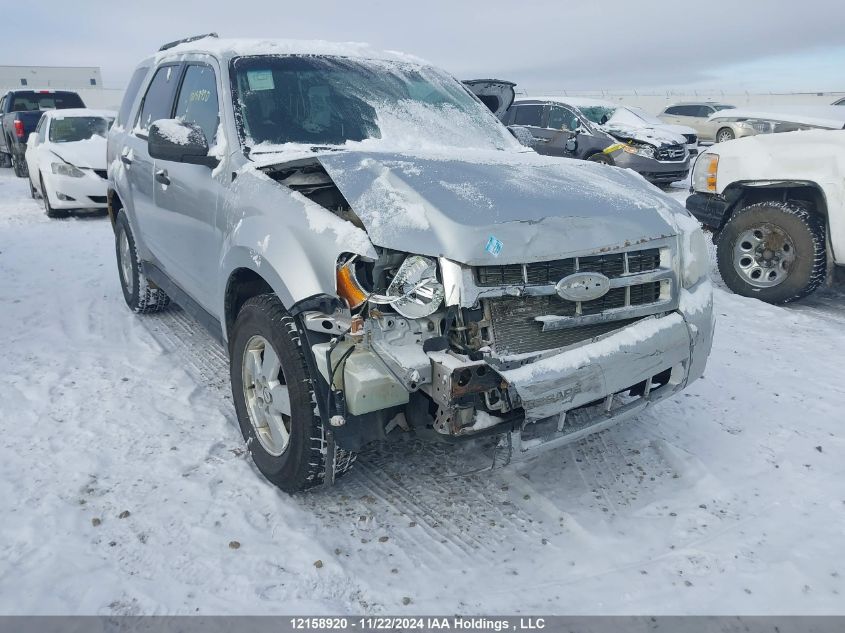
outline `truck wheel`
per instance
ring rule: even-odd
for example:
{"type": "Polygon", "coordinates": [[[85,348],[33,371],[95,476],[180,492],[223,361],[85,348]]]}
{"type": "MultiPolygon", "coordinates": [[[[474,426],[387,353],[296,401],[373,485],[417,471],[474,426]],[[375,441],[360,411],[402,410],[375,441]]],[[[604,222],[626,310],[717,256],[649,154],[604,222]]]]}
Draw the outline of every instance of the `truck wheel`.
{"type": "Polygon", "coordinates": [[[11,167],[11,156],[6,153],[0,152],[0,168],[7,168],[11,167]]]}
{"type": "Polygon", "coordinates": [[[587,160],[593,162],[609,165],[614,165],[615,163],[612,157],[602,152],[598,152],[589,156],[587,160]]]}
{"type": "Polygon", "coordinates": [[[25,162],[22,158],[13,152],[11,155],[12,166],[13,170],[15,176],[21,178],[26,177],[27,173],[26,174],[25,162]]]}
{"type": "Polygon", "coordinates": [[[726,127],[718,130],[716,137],[716,142],[719,143],[729,141],[734,139],[735,135],[732,129],[728,127],[726,127]]]}
{"type": "MultiPolygon", "coordinates": [[[[235,407],[241,430],[256,466],[269,481],[288,493],[302,491],[323,484],[327,475],[327,452],[326,429],[316,409],[314,387],[295,322],[275,295],[265,294],[247,300],[238,314],[230,335],[230,370],[235,407]]],[[[354,455],[337,447],[333,465],[335,478],[351,467],[354,455]]]]}
{"type": "Polygon", "coordinates": [[[50,218],[55,219],[59,219],[68,217],[69,213],[67,210],[59,209],[55,209],[51,206],[45,185],[43,180],[43,176],[39,176],[42,192],[44,192],[42,199],[46,215],[50,218]]]}
{"type": "Polygon", "coordinates": [[[140,263],[138,259],[135,241],[126,214],[121,211],[118,215],[115,225],[115,238],[117,262],[120,282],[126,304],[136,313],[150,313],[157,312],[169,305],[169,296],[162,290],[150,285],[145,276],[141,271],[140,263]]]}
{"type": "Polygon", "coordinates": [[[757,298],[770,303],[784,303],[796,300],[810,294],[824,282],[826,270],[825,235],[824,224],[819,217],[794,203],[772,202],[760,202],[746,207],[734,213],[720,233],[717,242],[717,255],[718,267],[723,279],[730,289],[740,295],[757,298]]]}

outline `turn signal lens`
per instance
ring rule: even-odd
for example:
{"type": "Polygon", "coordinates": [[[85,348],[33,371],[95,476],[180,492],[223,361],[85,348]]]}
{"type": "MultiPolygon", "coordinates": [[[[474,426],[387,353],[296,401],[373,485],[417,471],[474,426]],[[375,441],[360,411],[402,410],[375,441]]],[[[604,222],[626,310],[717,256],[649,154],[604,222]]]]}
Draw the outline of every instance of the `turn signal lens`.
{"type": "Polygon", "coordinates": [[[717,192],[717,176],[719,161],[719,155],[714,153],[706,152],[700,155],[695,164],[692,181],[693,189],[697,191],[717,192]]]}
{"type": "Polygon", "coordinates": [[[336,278],[338,295],[346,301],[350,309],[354,309],[362,305],[366,300],[368,295],[361,286],[355,275],[354,264],[347,264],[338,268],[336,278]]]}

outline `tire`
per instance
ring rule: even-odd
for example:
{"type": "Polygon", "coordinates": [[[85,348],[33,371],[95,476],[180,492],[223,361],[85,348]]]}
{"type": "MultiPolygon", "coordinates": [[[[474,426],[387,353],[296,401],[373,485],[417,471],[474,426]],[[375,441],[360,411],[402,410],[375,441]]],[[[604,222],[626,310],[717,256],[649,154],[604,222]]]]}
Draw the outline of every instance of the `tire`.
{"type": "Polygon", "coordinates": [[[28,177],[28,182],[30,189],[30,194],[33,199],[39,199],[40,197],[36,189],[35,188],[33,183],[31,177],[28,177]]]}
{"type": "MultiPolygon", "coordinates": [[[[247,300],[238,314],[230,335],[230,369],[235,408],[242,433],[255,464],[266,478],[285,492],[292,493],[323,485],[327,475],[327,454],[326,429],[316,409],[314,388],[295,320],[286,311],[276,296],[265,293],[247,300]],[[268,356],[268,350],[275,353],[276,363],[272,354],[268,356]]],[[[355,455],[336,447],[332,466],[335,478],[349,470],[355,455]]]]}
{"type": "Polygon", "coordinates": [[[588,161],[607,165],[616,165],[612,157],[602,152],[598,152],[593,154],[587,158],[588,161]]]}
{"type": "Polygon", "coordinates": [[[12,166],[13,170],[15,176],[21,178],[27,177],[27,173],[26,164],[24,160],[18,155],[13,151],[11,155],[12,166]]]}
{"type": "Polygon", "coordinates": [[[12,165],[11,161],[11,157],[8,153],[0,152],[0,168],[10,168],[12,165]]]}
{"type": "Polygon", "coordinates": [[[726,127],[718,130],[715,139],[716,143],[726,142],[735,139],[735,134],[731,128],[726,127]]]}
{"type": "Polygon", "coordinates": [[[69,213],[67,210],[55,209],[51,206],[45,185],[43,180],[43,176],[39,176],[41,187],[41,191],[44,192],[42,196],[43,205],[47,216],[52,219],[59,219],[68,217],[69,213]]]}
{"type": "Polygon", "coordinates": [[[119,278],[124,298],[128,307],[136,313],[152,313],[160,311],[168,305],[170,300],[167,294],[161,289],[151,286],[142,272],[137,253],[135,240],[125,213],[119,212],[115,224],[115,241],[116,255],[119,278]]]}
{"type": "Polygon", "coordinates": [[[776,304],[792,302],[814,292],[825,281],[826,267],[825,227],[822,218],[793,202],[761,202],[736,211],[727,222],[717,238],[717,260],[720,273],[727,286],[737,294],[776,304]]]}

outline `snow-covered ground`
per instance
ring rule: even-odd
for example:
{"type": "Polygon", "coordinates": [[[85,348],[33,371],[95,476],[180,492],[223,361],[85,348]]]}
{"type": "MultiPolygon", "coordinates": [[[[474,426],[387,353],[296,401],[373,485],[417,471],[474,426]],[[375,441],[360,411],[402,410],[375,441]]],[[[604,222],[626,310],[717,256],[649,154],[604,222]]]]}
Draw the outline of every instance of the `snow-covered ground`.
{"type": "Polygon", "coordinates": [[[716,290],[717,334],[706,376],[675,399],[658,405],[638,419],[518,466],[473,473],[487,464],[478,449],[404,442],[365,453],[347,478],[332,489],[290,498],[262,480],[247,457],[231,404],[225,352],[177,308],[153,317],[136,317],[125,308],[118,284],[111,230],[105,217],[48,220],[37,202],[29,199],[26,182],[0,169],[0,613],[442,613],[743,613],[748,614],[845,613],[845,364],[845,291],[829,290],[789,309],[774,307],[716,290]]]}

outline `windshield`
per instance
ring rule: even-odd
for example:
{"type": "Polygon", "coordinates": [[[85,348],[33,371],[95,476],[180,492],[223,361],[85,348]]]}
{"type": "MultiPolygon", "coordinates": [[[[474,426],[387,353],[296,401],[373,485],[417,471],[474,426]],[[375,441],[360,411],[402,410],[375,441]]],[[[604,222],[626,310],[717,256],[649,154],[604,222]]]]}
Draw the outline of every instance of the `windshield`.
{"type": "Polygon", "coordinates": [[[517,149],[521,147],[494,115],[461,84],[447,74],[433,68],[411,64],[326,56],[253,56],[237,58],[232,62],[232,78],[236,116],[242,142],[253,154],[280,151],[283,144],[305,144],[313,146],[333,146],[378,139],[391,145],[424,148],[428,146],[444,146],[485,149],[517,149]]]}
{"type": "Polygon", "coordinates": [[[627,107],[626,109],[629,111],[642,121],[649,124],[655,125],[664,124],[661,120],[655,116],[638,107],[627,107]]]}
{"type": "Polygon", "coordinates": [[[50,124],[49,135],[49,141],[56,143],[62,143],[75,142],[87,140],[95,136],[105,137],[114,119],[93,116],[91,117],[76,117],[54,118],[50,124]]]}
{"type": "Polygon", "coordinates": [[[590,105],[588,106],[578,106],[578,108],[585,117],[592,122],[601,125],[605,124],[613,115],[616,110],[614,107],[599,105],[590,105]]]}

